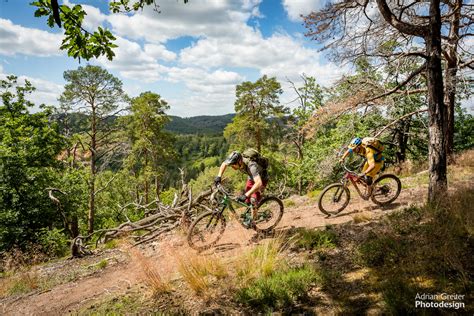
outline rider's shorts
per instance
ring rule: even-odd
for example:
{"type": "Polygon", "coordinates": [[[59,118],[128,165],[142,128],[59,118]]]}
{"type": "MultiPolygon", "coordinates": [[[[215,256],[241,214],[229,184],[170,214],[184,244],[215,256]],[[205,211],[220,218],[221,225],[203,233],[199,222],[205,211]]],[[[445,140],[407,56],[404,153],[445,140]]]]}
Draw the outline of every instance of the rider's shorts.
{"type": "MultiPolygon", "coordinates": [[[[268,181],[263,181],[263,183],[262,187],[251,195],[251,198],[254,198],[257,203],[261,200],[262,196],[261,192],[263,192],[266,186],[268,181]]],[[[245,192],[249,191],[253,186],[254,185],[254,181],[250,179],[247,179],[245,190],[245,192]]],[[[248,198],[246,202],[246,203],[250,203],[250,198],[248,198]]]]}
{"type": "MultiPolygon", "coordinates": [[[[369,176],[373,178],[379,173],[382,168],[384,164],[384,162],[382,161],[380,162],[375,162],[375,166],[373,170],[367,174],[369,176]]],[[[363,167],[362,169],[363,173],[369,166],[368,162],[366,162],[363,167]]]]}

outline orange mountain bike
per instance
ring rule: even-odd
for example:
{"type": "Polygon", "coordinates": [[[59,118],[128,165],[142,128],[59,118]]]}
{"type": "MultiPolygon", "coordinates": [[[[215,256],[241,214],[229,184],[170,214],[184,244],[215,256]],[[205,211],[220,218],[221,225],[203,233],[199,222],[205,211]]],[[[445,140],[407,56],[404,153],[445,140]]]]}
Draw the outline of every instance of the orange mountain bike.
{"type": "Polygon", "coordinates": [[[391,203],[396,200],[400,193],[401,189],[401,183],[399,178],[392,174],[386,174],[382,175],[375,180],[371,186],[370,191],[368,185],[360,178],[356,172],[350,170],[344,165],[343,165],[345,172],[340,182],[332,184],[323,189],[319,197],[318,206],[321,212],[329,216],[337,214],[346,208],[350,200],[350,191],[347,187],[352,184],[362,199],[367,200],[371,199],[375,204],[383,206],[391,203]],[[362,192],[359,187],[362,187],[362,192]]]}

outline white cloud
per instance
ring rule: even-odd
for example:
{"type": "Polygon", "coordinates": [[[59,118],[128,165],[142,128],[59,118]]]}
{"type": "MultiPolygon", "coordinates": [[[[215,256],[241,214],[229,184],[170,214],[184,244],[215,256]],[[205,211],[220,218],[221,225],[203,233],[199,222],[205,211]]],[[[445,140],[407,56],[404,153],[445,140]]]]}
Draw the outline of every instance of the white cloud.
{"type": "Polygon", "coordinates": [[[108,20],[112,26],[113,31],[120,36],[132,39],[144,39],[149,42],[154,43],[163,43],[170,39],[178,38],[184,36],[189,36],[198,37],[202,36],[211,37],[218,37],[239,36],[239,30],[234,26],[244,24],[251,16],[259,16],[258,5],[261,1],[251,0],[236,1],[229,0],[223,1],[206,0],[198,2],[194,1],[184,4],[180,1],[164,1],[160,2],[159,13],[153,10],[152,6],[148,6],[143,10],[131,16],[122,14],[116,14],[108,16],[108,20]]]}
{"type": "Polygon", "coordinates": [[[166,61],[171,61],[175,60],[177,56],[174,52],[167,50],[165,46],[163,45],[150,44],[146,44],[144,47],[144,51],[150,56],[156,59],[158,59],[166,61]]]}
{"type": "Polygon", "coordinates": [[[283,6],[287,13],[290,20],[297,22],[301,22],[301,15],[307,15],[316,10],[321,8],[323,4],[324,0],[282,0],[283,6]]]}
{"type": "Polygon", "coordinates": [[[323,85],[329,85],[349,69],[329,63],[323,65],[320,60],[320,53],[313,49],[304,48],[301,42],[287,35],[277,34],[265,40],[261,35],[250,28],[242,28],[240,40],[236,41],[231,38],[217,38],[201,39],[194,46],[184,49],[180,55],[180,62],[184,65],[197,65],[205,68],[231,66],[236,67],[246,67],[259,69],[261,75],[275,76],[281,81],[287,78],[299,80],[299,76],[303,73],[317,78],[318,82],[323,85]]]}
{"type": "Polygon", "coordinates": [[[103,56],[98,59],[98,63],[109,69],[117,70],[122,77],[139,80],[145,82],[152,82],[160,79],[166,68],[158,63],[155,58],[143,51],[139,44],[120,37],[118,37],[116,43],[118,46],[114,51],[116,55],[112,62],[103,56]]]}
{"type": "Polygon", "coordinates": [[[87,15],[84,18],[83,23],[83,27],[89,31],[93,31],[97,29],[98,26],[102,26],[103,22],[107,21],[107,16],[101,13],[101,11],[97,8],[92,6],[86,5],[82,5],[82,8],[86,11],[87,15]]]}
{"type": "Polygon", "coordinates": [[[59,47],[62,40],[62,35],[50,33],[36,29],[28,28],[14,24],[9,20],[0,18],[0,54],[10,56],[18,54],[42,56],[60,55],[59,47]]]}

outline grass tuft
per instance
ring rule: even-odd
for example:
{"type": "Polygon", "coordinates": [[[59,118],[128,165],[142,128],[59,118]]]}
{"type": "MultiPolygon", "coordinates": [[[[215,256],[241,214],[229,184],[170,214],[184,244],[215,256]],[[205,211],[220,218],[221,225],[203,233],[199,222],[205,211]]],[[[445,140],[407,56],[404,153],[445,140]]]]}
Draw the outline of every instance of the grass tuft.
{"type": "Polygon", "coordinates": [[[324,249],[328,249],[336,247],[337,240],[337,236],[335,231],[329,226],[322,230],[299,228],[297,230],[295,245],[296,247],[305,249],[306,250],[324,249]]]}
{"type": "Polygon", "coordinates": [[[298,301],[307,297],[308,292],[314,282],[320,278],[311,266],[307,265],[300,268],[287,269],[280,271],[276,271],[272,274],[267,276],[262,276],[249,283],[248,286],[241,288],[236,294],[236,299],[241,303],[262,311],[272,311],[275,309],[284,309],[294,306],[298,301]]]}
{"type": "Polygon", "coordinates": [[[250,251],[243,255],[237,263],[237,274],[240,281],[244,284],[252,279],[269,276],[284,265],[286,264],[283,258],[282,252],[287,247],[282,238],[278,237],[273,239],[268,240],[264,243],[260,244],[250,251]]]}
{"type": "Polygon", "coordinates": [[[154,296],[164,293],[167,293],[171,291],[171,286],[169,282],[165,282],[161,276],[154,262],[150,259],[146,257],[138,250],[134,248],[131,248],[132,258],[137,262],[139,267],[140,267],[146,284],[151,291],[154,296]]]}
{"type": "Polygon", "coordinates": [[[0,286],[1,284],[0,297],[2,297],[14,295],[18,295],[28,293],[39,288],[40,286],[40,280],[37,274],[29,272],[20,272],[18,274],[2,280],[1,281],[0,286]]]}
{"type": "Polygon", "coordinates": [[[214,281],[225,278],[228,274],[226,267],[222,262],[221,259],[216,256],[200,256],[196,254],[188,254],[185,256],[179,258],[178,271],[190,288],[198,295],[206,295],[214,281]]]}

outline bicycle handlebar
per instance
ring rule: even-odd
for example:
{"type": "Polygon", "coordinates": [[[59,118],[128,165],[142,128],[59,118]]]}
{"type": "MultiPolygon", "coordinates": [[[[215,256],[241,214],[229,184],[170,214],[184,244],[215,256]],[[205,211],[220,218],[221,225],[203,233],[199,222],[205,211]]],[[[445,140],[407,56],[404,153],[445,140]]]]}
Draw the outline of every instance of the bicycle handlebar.
{"type": "Polygon", "coordinates": [[[228,196],[230,196],[230,194],[226,191],[222,185],[223,184],[217,183],[216,186],[217,190],[224,194],[228,196]]]}
{"type": "Polygon", "coordinates": [[[344,170],[350,173],[358,175],[357,174],[357,172],[351,170],[347,167],[345,163],[341,163],[343,167],[344,170]]]}
{"type": "Polygon", "coordinates": [[[246,203],[242,203],[242,202],[237,200],[237,198],[233,195],[226,191],[222,185],[223,184],[218,183],[217,185],[216,183],[216,187],[218,191],[229,197],[234,201],[238,203],[247,205],[246,203]]]}

